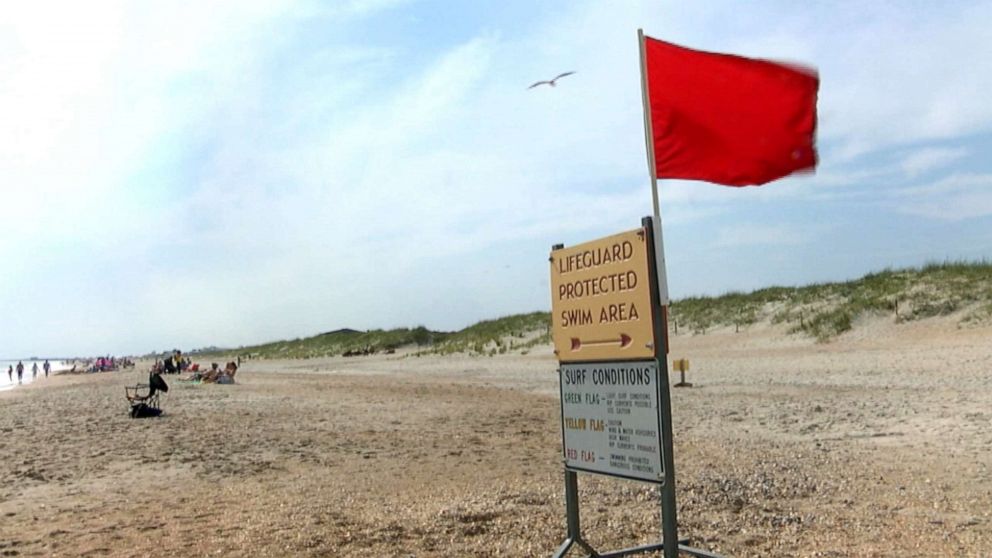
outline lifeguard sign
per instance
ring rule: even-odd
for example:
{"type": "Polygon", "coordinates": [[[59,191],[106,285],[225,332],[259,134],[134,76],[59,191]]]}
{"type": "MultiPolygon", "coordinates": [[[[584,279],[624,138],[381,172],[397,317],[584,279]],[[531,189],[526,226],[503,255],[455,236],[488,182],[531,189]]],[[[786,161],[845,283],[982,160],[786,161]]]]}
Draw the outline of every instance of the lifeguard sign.
{"type": "Polygon", "coordinates": [[[570,247],[553,251],[550,258],[551,274],[553,337],[556,354],[560,362],[614,361],[656,358],[649,266],[653,264],[649,254],[646,228],[641,228],[570,247]]]}

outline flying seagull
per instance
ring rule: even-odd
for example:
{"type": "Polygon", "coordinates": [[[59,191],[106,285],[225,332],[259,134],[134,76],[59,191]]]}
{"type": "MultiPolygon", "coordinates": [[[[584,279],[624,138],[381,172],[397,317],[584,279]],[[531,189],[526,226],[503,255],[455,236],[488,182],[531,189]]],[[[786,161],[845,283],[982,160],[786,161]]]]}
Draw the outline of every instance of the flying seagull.
{"type": "Polygon", "coordinates": [[[555,82],[559,79],[563,77],[571,75],[575,73],[573,70],[568,72],[562,73],[550,80],[546,80],[538,81],[528,87],[529,90],[540,85],[545,84],[555,87],[555,82]]]}

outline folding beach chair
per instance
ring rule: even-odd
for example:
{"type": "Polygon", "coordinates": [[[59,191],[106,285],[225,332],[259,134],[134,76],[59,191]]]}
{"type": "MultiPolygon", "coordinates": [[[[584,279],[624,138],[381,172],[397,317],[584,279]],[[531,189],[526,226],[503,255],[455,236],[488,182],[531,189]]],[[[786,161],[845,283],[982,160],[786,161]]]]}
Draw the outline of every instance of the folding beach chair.
{"type": "Polygon", "coordinates": [[[126,397],[131,407],[130,412],[132,418],[142,418],[146,417],[159,416],[161,412],[159,405],[159,394],[168,392],[168,386],[159,373],[151,372],[149,375],[149,380],[148,384],[140,384],[125,387],[126,397]]]}

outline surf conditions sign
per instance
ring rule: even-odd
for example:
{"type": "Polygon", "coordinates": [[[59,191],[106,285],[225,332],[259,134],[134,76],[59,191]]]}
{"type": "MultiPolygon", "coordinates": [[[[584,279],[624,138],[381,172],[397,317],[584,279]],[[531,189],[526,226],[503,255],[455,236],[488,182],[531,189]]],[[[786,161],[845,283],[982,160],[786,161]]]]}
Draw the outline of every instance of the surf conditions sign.
{"type": "Polygon", "coordinates": [[[656,361],[614,362],[575,364],[562,363],[560,367],[563,446],[566,468],[658,483],[664,482],[664,471],[662,459],[662,435],[659,399],[659,373],[656,361]]]}

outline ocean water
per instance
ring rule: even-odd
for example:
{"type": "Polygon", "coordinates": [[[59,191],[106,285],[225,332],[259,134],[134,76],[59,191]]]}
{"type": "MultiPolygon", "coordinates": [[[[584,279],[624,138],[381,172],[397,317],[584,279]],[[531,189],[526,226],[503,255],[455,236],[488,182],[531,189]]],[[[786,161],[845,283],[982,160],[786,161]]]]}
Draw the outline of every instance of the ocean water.
{"type": "MultiPolygon", "coordinates": [[[[13,388],[17,386],[18,382],[16,370],[17,360],[0,360],[0,390],[4,390],[13,388]],[[12,382],[8,376],[8,369],[13,365],[12,382]]],[[[45,378],[43,367],[44,359],[35,361],[24,359],[20,361],[24,366],[24,371],[21,382],[23,384],[31,383],[35,381],[44,382],[45,378]],[[32,366],[34,362],[38,363],[38,373],[36,378],[32,376],[32,366]]],[[[64,361],[50,360],[51,369],[52,373],[71,368],[71,365],[67,365],[64,361]]]]}

